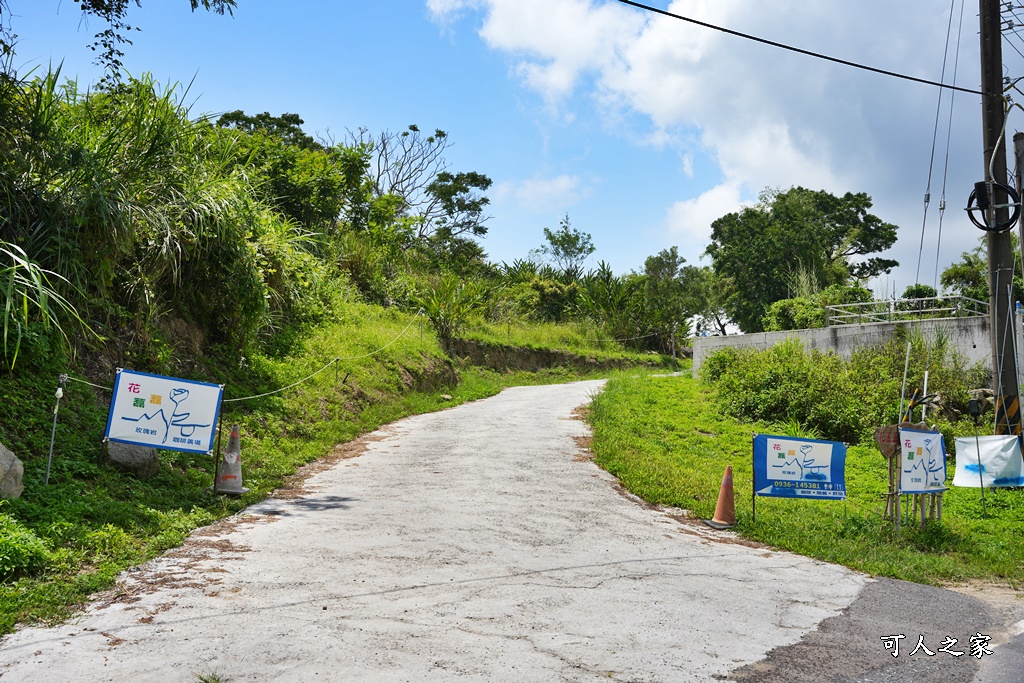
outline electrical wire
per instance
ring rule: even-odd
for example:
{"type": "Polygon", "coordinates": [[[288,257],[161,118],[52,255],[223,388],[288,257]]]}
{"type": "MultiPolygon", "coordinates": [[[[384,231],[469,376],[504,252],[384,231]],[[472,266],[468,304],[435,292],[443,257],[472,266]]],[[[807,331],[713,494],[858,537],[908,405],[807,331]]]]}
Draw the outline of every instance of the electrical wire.
{"type": "Polygon", "coordinates": [[[822,54],[715,25],[653,7],[631,0],[617,0],[618,2],[644,10],[749,40],[785,50],[863,70],[905,80],[976,95],[985,95],[982,91],[950,85],[878,68],[822,54]]]}
{"type": "Polygon", "coordinates": [[[1013,42],[1008,39],[1004,42],[1007,44],[1020,56],[1024,59],[1024,53],[1020,52],[1022,51],[1016,47],[1013,42]]]}
{"type": "MultiPolygon", "coordinates": [[[[915,286],[920,285],[920,271],[923,254],[928,212],[931,195],[931,184],[934,165],[936,145],[944,91],[940,89],[938,94],[935,119],[933,131],[925,194],[920,243],[915,276],[915,286]]],[[[940,81],[944,83],[948,56],[955,0],[951,0],[950,12],[944,49],[944,53],[940,75],[940,81]]]]}
{"type": "MultiPolygon", "coordinates": [[[[940,196],[938,230],[936,244],[936,258],[933,279],[933,288],[938,292],[939,276],[939,266],[944,215],[946,204],[946,193],[951,143],[951,134],[956,91],[952,91],[950,99],[949,114],[947,125],[947,131],[942,188],[940,196]]],[[[958,32],[953,70],[952,81],[955,85],[958,72],[959,55],[963,24],[964,0],[961,0],[958,32]]]]}

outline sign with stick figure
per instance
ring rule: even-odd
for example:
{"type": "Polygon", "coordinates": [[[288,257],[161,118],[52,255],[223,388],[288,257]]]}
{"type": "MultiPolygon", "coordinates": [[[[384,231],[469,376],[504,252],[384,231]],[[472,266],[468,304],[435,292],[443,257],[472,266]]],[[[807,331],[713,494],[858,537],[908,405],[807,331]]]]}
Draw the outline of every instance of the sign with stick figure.
{"type": "Polygon", "coordinates": [[[946,470],[946,454],[942,435],[938,432],[910,429],[901,427],[899,431],[900,435],[900,451],[901,461],[899,483],[899,491],[903,494],[912,494],[935,493],[945,490],[946,470]]]}
{"type": "Polygon", "coordinates": [[[221,385],[211,384],[118,369],[105,436],[108,440],[164,449],[200,453],[212,453],[214,436],[223,389],[221,385]]]}
{"type": "Polygon", "coordinates": [[[845,467],[846,447],[844,443],[758,434],[753,438],[754,492],[761,496],[839,499],[845,499],[845,467]]]}

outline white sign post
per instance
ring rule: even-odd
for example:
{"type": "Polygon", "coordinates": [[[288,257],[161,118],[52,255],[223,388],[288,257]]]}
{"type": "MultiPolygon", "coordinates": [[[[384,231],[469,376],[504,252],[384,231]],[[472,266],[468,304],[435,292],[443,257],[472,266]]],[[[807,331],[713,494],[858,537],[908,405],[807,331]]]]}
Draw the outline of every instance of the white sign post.
{"type": "Polygon", "coordinates": [[[159,449],[208,454],[212,452],[223,389],[222,385],[211,384],[118,369],[106,429],[105,438],[111,441],[154,447],[159,449]]]}

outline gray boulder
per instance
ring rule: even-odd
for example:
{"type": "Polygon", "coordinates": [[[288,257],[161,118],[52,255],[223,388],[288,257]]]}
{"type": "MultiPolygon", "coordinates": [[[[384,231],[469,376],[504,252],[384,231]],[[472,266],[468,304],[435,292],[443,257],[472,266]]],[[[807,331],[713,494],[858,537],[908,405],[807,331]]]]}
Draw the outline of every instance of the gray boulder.
{"type": "Polygon", "coordinates": [[[8,449],[0,442],[0,498],[7,499],[15,499],[20,497],[23,491],[23,485],[22,481],[24,470],[23,463],[8,449]]]}
{"type": "Polygon", "coordinates": [[[111,441],[106,443],[106,453],[108,461],[125,470],[141,478],[149,477],[156,474],[159,470],[159,451],[155,448],[111,441]]]}

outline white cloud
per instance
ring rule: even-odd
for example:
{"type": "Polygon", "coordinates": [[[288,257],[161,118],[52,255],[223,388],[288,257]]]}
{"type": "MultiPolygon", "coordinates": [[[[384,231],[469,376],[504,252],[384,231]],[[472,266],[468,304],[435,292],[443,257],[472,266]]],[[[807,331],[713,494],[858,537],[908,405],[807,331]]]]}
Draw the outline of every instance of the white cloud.
{"type": "Polygon", "coordinates": [[[496,183],[493,194],[496,201],[503,202],[511,202],[536,213],[564,212],[569,207],[578,203],[590,194],[590,190],[580,178],[572,175],[561,175],[553,178],[536,178],[520,181],[509,181],[496,183]]]}
{"type": "Polygon", "coordinates": [[[681,160],[683,172],[686,177],[691,179],[694,177],[693,156],[687,153],[682,155],[681,160]]]}
{"type": "Polygon", "coordinates": [[[695,198],[676,202],[667,210],[666,225],[673,242],[680,246],[680,252],[691,264],[698,260],[710,241],[711,225],[716,219],[728,213],[736,211],[743,204],[741,188],[734,184],[725,183],[712,188],[695,198]]]}
{"type": "Polygon", "coordinates": [[[515,56],[514,72],[526,86],[537,91],[551,102],[571,93],[582,74],[610,67],[642,22],[642,18],[617,3],[603,3],[596,6],[587,0],[564,0],[554,3],[549,0],[483,0],[489,11],[479,34],[493,48],[506,51],[515,56]]]}
{"type": "MultiPolygon", "coordinates": [[[[573,95],[586,95],[574,105],[605,107],[610,120],[621,121],[623,112],[644,116],[652,130],[632,137],[650,144],[676,146],[686,174],[711,167],[719,186],[697,197],[667,197],[672,235],[684,234],[696,240],[710,223],[707,212],[727,213],[763,188],[799,185],[836,192],[865,191],[875,199],[875,212],[885,220],[903,222],[897,257],[913,271],[920,231],[920,201],[924,188],[938,90],[788,52],[606,0],[473,0],[484,19],[479,35],[490,47],[508,54],[514,78],[549,101],[573,106],[573,95]]],[[[921,0],[837,4],[829,0],[731,0],[672,0],[667,11],[840,58],[932,80],[939,79],[949,10],[921,0]]],[[[952,137],[950,206],[959,205],[981,170],[976,98],[959,95],[952,137]]],[[[959,58],[958,84],[972,86],[977,82],[977,45],[967,40],[959,58]]],[[[945,231],[943,253],[956,254],[974,245],[975,233],[945,231]]],[[[431,7],[466,8],[469,0],[428,0],[431,7]]],[[[975,35],[976,27],[965,18],[964,36],[975,35]]],[[[940,180],[933,180],[933,198],[940,180]]]]}
{"type": "Polygon", "coordinates": [[[426,0],[427,7],[436,20],[443,20],[466,9],[476,8],[483,4],[478,0],[426,0]]]}
{"type": "Polygon", "coordinates": [[[755,192],[766,187],[780,187],[784,189],[792,185],[803,185],[815,188],[837,189],[838,184],[822,152],[823,145],[805,135],[802,140],[785,122],[762,122],[756,126],[723,135],[722,131],[709,131],[705,136],[706,145],[715,150],[720,167],[726,177],[734,183],[742,183],[755,192]]]}

